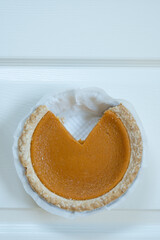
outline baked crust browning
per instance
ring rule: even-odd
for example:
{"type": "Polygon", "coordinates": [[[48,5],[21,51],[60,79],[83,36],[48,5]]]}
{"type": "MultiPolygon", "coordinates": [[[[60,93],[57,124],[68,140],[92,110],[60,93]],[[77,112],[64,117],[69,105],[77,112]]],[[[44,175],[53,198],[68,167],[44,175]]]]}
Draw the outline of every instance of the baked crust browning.
{"type": "Polygon", "coordinates": [[[85,200],[79,200],[67,199],[60,196],[52,192],[44,186],[40,180],[37,176],[32,165],[30,153],[30,148],[31,144],[32,136],[36,127],[39,122],[43,117],[49,110],[46,106],[39,106],[30,116],[26,121],[21,135],[18,142],[19,158],[23,166],[25,167],[26,175],[32,189],[38,193],[38,195],[45,199],[47,202],[57,206],[63,209],[66,209],[72,211],[84,211],[91,210],[102,207],[110,203],[118,198],[125,193],[136,177],[140,168],[141,164],[142,157],[143,151],[143,144],[140,130],[135,120],[132,115],[127,108],[126,108],[121,104],[108,110],[114,112],[117,116],[123,123],[128,133],[130,141],[131,148],[131,152],[130,161],[128,168],[123,178],[112,190],[105,194],[99,197],[93,199],[85,200]]]}

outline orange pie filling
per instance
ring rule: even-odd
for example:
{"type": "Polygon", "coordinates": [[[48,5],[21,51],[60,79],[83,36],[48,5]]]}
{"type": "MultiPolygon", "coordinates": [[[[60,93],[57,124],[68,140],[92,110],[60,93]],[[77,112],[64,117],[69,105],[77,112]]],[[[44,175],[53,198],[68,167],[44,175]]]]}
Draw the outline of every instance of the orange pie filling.
{"type": "Polygon", "coordinates": [[[107,110],[97,124],[89,134],[85,141],[80,140],[78,141],[74,139],[72,135],[68,132],[58,119],[52,112],[48,111],[40,121],[37,126],[32,136],[31,149],[31,159],[34,170],[40,180],[47,189],[58,195],[68,199],[85,200],[98,197],[108,192],[116,186],[122,179],[128,167],[130,160],[130,142],[128,134],[125,127],[120,119],[112,111],[107,110]]]}

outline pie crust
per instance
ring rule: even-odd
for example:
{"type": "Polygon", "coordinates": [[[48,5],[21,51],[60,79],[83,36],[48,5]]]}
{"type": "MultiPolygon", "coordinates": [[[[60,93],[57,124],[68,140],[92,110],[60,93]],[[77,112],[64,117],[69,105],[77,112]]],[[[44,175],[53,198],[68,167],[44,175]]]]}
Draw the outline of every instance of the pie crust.
{"type": "Polygon", "coordinates": [[[55,205],[60,208],[72,211],[84,211],[91,210],[102,207],[112,202],[118,198],[126,192],[129,187],[136,177],[140,168],[141,164],[143,149],[143,144],[140,130],[135,120],[129,110],[120,103],[118,106],[110,108],[109,110],[115,113],[120,119],[124,125],[128,133],[130,141],[131,152],[130,161],[128,168],[124,176],[120,182],[111,190],[107,193],[103,195],[96,198],[85,200],[79,200],[67,199],[56,194],[52,192],[47,188],[43,184],[37,176],[34,170],[31,159],[30,152],[32,136],[37,125],[44,115],[50,110],[45,106],[39,106],[30,116],[26,121],[21,135],[18,142],[19,158],[21,162],[25,169],[26,176],[33,190],[34,190],[43,198],[49,203],[55,205]]]}

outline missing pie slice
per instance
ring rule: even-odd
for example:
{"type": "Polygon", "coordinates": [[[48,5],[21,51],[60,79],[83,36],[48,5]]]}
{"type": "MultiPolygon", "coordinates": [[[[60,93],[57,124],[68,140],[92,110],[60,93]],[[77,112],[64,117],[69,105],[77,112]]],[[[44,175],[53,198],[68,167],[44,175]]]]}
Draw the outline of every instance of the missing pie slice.
{"type": "Polygon", "coordinates": [[[138,125],[130,112],[121,104],[106,110],[97,124],[89,134],[85,141],[80,140],[76,141],[73,137],[65,128],[56,116],[44,106],[39,106],[30,116],[25,123],[23,131],[18,143],[19,149],[19,157],[22,164],[26,169],[26,176],[32,188],[43,198],[48,202],[61,208],[73,211],[83,211],[96,209],[108,204],[115,200],[125,193],[136,177],[141,165],[143,146],[141,134],[138,125]]]}

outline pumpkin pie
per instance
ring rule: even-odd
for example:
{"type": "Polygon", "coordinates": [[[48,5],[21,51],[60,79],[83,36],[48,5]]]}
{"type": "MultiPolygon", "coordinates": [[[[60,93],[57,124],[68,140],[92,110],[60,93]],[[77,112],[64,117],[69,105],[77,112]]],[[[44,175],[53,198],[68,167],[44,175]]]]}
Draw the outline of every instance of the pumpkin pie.
{"type": "Polygon", "coordinates": [[[73,211],[83,211],[96,209],[110,203],[118,198],[125,193],[136,177],[141,165],[143,146],[141,134],[138,126],[132,115],[127,108],[121,104],[105,111],[103,115],[97,124],[90,133],[86,139],[77,141],[66,129],[57,117],[45,106],[40,106],[30,115],[25,124],[21,135],[18,142],[20,160],[26,171],[26,176],[32,188],[43,198],[48,202],[61,208],[73,211]]]}

